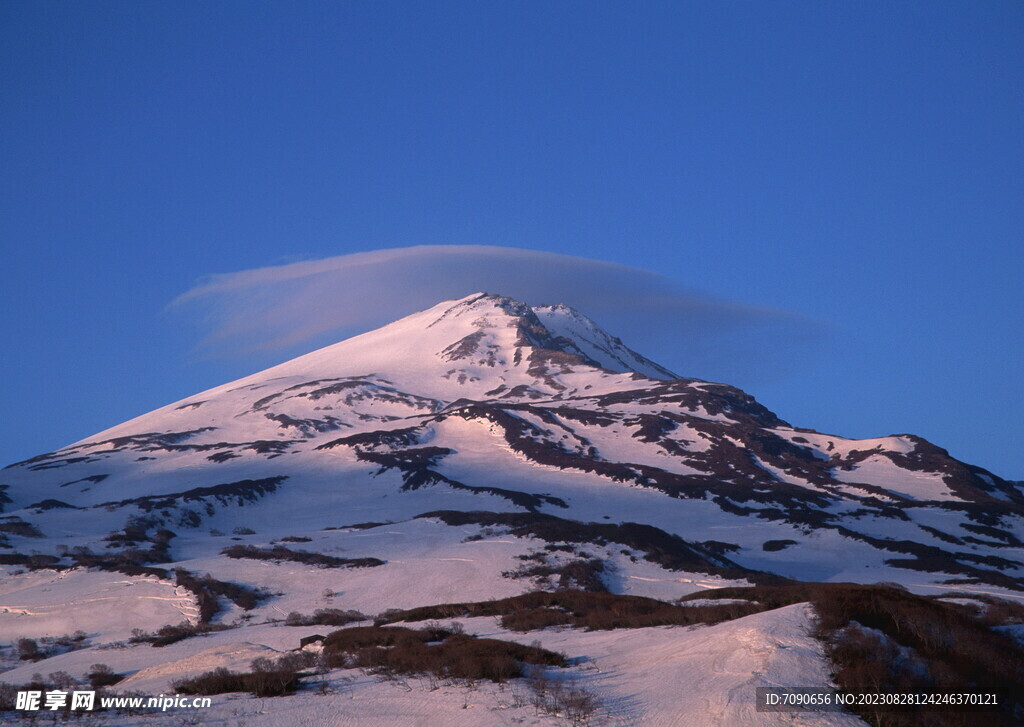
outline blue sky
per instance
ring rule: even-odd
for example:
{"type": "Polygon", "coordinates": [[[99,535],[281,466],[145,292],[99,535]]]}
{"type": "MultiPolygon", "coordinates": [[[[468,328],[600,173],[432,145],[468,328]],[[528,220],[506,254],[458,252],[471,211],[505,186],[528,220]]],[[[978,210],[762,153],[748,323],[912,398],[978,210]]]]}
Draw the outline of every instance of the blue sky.
{"type": "Polygon", "coordinates": [[[785,312],[815,323],[815,336],[735,348],[735,355],[694,359],[689,338],[643,331],[647,354],[682,373],[738,384],[792,423],[854,437],[914,432],[1006,477],[1024,479],[1021,451],[1024,270],[1024,6],[1016,2],[587,2],[583,3],[157,2],[58,3],[43,1],[0,3],[0,336],[2,351],[0,458],[6,463],[56,448],[135,415],[299,353],[302,345],[210,359],[196,354],[205,321],[168,304],[210,275],[411,245],[493,245],[559,253],[647,269],[722,301],[785,312]]]}

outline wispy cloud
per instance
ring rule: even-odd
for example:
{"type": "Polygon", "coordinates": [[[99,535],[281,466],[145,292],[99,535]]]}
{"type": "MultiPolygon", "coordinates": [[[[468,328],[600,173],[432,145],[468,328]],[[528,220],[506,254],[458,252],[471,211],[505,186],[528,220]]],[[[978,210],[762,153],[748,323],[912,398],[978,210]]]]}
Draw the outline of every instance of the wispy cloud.
{"type": "Polygon", "coordinates": [[[370,329],[440,302],[480,291],[504,294],[533,304],[565,303],[582,311],[626,343],[683,374],[723,379],[737,364],[747,365],[759,349],[762,363],[815,335],[819,325],[794,313],[725,300],[686,287],[659,273],[609,262],[545,252],[492,246],[418,246],[360,253],[212,276],[171,302],[171,307],[199,314],[204,333],[198,348],[208,356],[229,356],[292,348],[307,341],[323,344],[328,333],[338,339],[370,329]]]}

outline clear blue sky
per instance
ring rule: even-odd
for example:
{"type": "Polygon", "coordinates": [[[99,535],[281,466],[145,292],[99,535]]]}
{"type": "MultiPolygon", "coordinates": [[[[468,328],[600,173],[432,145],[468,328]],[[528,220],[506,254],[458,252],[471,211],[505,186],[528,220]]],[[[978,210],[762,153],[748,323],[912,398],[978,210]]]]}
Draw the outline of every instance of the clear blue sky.
{"type": "Polygon", "coordinates": [[[194,360],[197,327],[164,307],[205,275],[367,250],[418,244],[490,244],[559,252],[649,268],[723,298],[789,310],[826,322],[829,333],[785,372],[732,380],[797,425],[852,436],[915,432],[1005,477],[1024,479],[1022,408],[1024,213],[1024,5],[1018,2],[430,2],[54,2],[26,0],[0,3],[0,339],[0,459],[5,463],[48,451],[135,415],[274,362],[273,357],[194,360]]]}

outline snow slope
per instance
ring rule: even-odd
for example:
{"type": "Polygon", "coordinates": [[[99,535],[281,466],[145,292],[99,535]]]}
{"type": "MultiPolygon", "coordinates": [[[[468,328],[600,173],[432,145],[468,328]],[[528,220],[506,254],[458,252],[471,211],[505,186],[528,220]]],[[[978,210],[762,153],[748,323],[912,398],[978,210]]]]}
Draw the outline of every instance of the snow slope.
{"type": "MultiPolygon", "coordinates": [[[[565,305],[538,307],[482,293],[434,306],[392,324],[184,399],[52,452],[6,467],[0,479],[0,645],[0,663],[13,664],[13,641],[84,630],[88,648],[13,669],[4,681],[63,669],[80,676],[91,663],[108,662],[153,690],[175,675],[224,664],[240,668],[252,652],[290,650],[316,629],[275,625],[292,612],[352,608],[371,616],[389,609],[497,598],[560,585],[560,569],[588,563],[604,589],[669,600],[702,590],[778,577],[816,581],[897,582],[922,593],[973,590],[1012,596],[1024,593],[1024,495],[1017,484],[953,458],[932,443],[908,433],[857,441],[794,427],[733,386],[676,377],[565,305]],[[223,582],[212,621],[235,628],[163,647],[117,646],[135,629],[201,620],[197,594],[179,585],[191,578],[223,582]],[[245,608],[224,594],[237,585],[263,595],[245,608]],[[537,564],[548,576],[526,573],[537,564]]],[[[544,631],[541,640],[602,669],[577,674],[605,697],[614,724],[780,724],[785,715],[753,714],[741,697],[754,684],[828,681],[820,653],[805,632],[807,609],[792,607],[706,628],[594,633],[544,631]],[[686,692],[673,692],[665,683],[688,684],[686,692]]],[[[551,719],[508,704],[510,695],[495,687],[410,692],[355,674],[333,674],[334,695],[275,701],[273,711],[246,716],[250,724],[312,724],[343,705],[352,724],[464,724],[469,709],[473,724],[550,724],[551,719]]],[[[848,724],[832,714],[821,724],[848,724]]],[[[218,706],[208,719],[228,719],[218,706]]]]}
{"type": "MultiPolygon", "coordinates": [[[[798,604],[712,626],[651,628],[621,631],[548,630],[524,635],[495,629],[491,619],[475,618],[461,621],[469,633],[528,642],[538,640],[544,648],[563,652],[578,663],[568,670],[548,669],[554,679],[570,679],[601,697],[602,704],[593,722],[622,727],[696,727],[801,725],[827,727],[853,727],[864,723],[845,713],[802,714],[762,713],[755,711],[754,690],[758,686],[831,687],[820,644],[808,635],[811,614],[807,604],[798,604]]],[[[523,684],[483,684],[471,690],[413,678],[392,682],[379,682],[356,670],[339,669],[329,675],[328,695],[311,690],[290,698],[259,700],[242,697],[214,697],[214,707],[202,712],[202,724],[236,724],[228,721],[244,714],[246,725],[333,724],[338,718],[355,727],[378,727],[382,725],[559,725],[565,721],[535,712],[523,684]]],[[[151,694],[170,693],[170,680],[196,675],[220,666],[243,670],[250,659],[278,653],[290,636],[295,643],[310,630],[280,626],[246,628],[250,642],[228,641],[230,631],[165,647],[161,665],[137,669],[150,646],[115,650],[74,652],[52,660],[52,666],[78,676],[99,659],[119,672],[137,670],[119,686],[151,694]]],[[[27,680],[33,667],[22,667],[3,676],[13,681],[27,680]]],[[[124,716],[111,722],[120,725],[143,724],[124,716]]]]}

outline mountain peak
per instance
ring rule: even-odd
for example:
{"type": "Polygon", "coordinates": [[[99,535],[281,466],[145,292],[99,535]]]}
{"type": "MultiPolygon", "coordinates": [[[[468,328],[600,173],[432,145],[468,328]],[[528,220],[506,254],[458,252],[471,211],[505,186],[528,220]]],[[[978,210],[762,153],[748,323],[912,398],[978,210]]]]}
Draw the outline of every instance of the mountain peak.
{"type": "MultiPolygon", "coordinates": [[[[526,303],[503,295],[484,292],[478,292],[456,300],[447,310],[445,315],[451,313],[458,315],[475,312],[480,313],[486,313],[492,311],[496,313],[503,312],[509,316],[524,317],[532,315],[532,308],[526,303]]],[[[450,302],[446,301],[439,304],[434,309],[450,302]]]]}
{"type": "Polygon", "coordinates": [[[439,398],[486,398],[486,392],[504,384],[508,390],[523,384],[552,397],[575,386],[558,378],[574,375],[594,376],[610,375],[674,380],[676,375],[635,352],[583,314],[563,304],[532,307],[527,303],[499,294],[480,292],[459,299],[446,301],[375,330],[318,350],[264,372],[256,376],[308,375],[325,376],[378,374],[396,383],[411,381],[417,385],[442,382],[444,392],[433,389],[439,398]],[[453,381],[460,390],[451,391],[453,381]]]}
{"type": "Polygon", "coordinates": [[[332,382],[331,387],[363,385],[371,387],[388,387],[394,392],[416,392],[414,410],[422,405],[431,411],[458,399],[524,401],[567,398],[585,392],[594,394],[643,387],[653,380],[671,380],[679,377],[632,350],[585,315],[563,304],[534,307],[515,298],[479,291],[459,299],[444,301],[374,330],[328,346],[244,378],[198,394],[90,437],[87,442],[145,432],[180,431],[206,426],[214,414],[245,418],[271,391],[300,390],[311,382],[332,382]],[[191,407],[195,401],[205,402],[199,412],[191,407]]]}
{"type": "MultiPolygon", "coordinates": [[[[669,380],[679,378],[676,374],[631,350],[617,337],[610,335],[591,319],[577,310],[563,303],[535,306],[502,295],[480,292],[465,297],[446,307],[438,318],[429,324],[428,329],[447,320],[470,318],[472,326],[477,329],[500,327],[514,328],[517,334],[515,342],[516,347],[530,347],[547,353],[556,352],[579,360],[564,359],[565,363],[573,363],[617,373],[633,373],[646,378],[669,380]]],[[[485,336],[476,330],[466,338],[444,349],[449,356],[455,350],[467,355],[485,336]]],[[[440,304],[429,311],[436,311],[446,305],[440,304]]]]}

